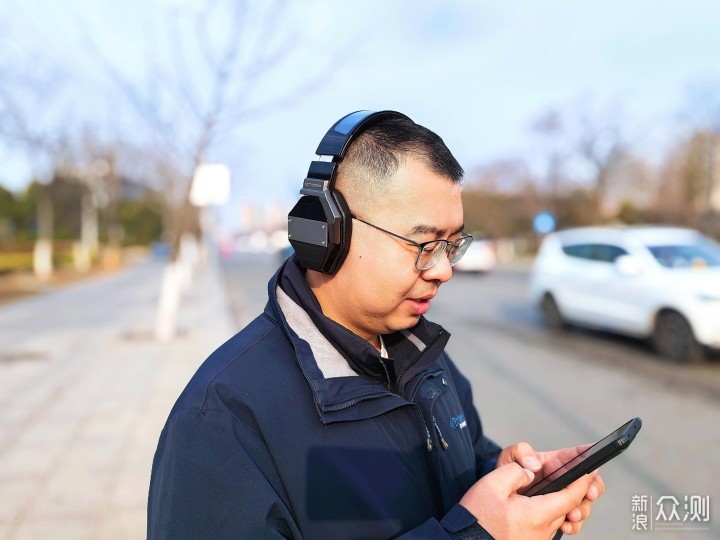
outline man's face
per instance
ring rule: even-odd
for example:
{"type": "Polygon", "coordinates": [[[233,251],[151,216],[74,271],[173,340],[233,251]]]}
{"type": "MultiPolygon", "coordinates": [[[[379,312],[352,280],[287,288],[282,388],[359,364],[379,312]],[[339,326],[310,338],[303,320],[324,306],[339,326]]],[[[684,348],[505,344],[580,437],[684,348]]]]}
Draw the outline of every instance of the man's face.
{"type": "MultiPolygon", "coordinates": [[[[440,285],[451,278],[452,270],[445,254],[433,268],[421,271],[414,267],[419,248],[353,219],[352,239],[348,255],[341,268],[329,281],[327,290],[316,290],[326,315],[363,337],[374,340],[374,336],[412,327],[427,310],[440,285]]],[[[420,243],[438,239],[454,240],[460,237],[463,224],[463,212],[459,185],[435,173],[420,161],[408,157],[400,167],[391,184],[392,192],[385,200],[375,201],[367,215],[355,214],[359,218],[420,243]]],[[[355,211],[350,199],[350,211],[355,211]]]]}

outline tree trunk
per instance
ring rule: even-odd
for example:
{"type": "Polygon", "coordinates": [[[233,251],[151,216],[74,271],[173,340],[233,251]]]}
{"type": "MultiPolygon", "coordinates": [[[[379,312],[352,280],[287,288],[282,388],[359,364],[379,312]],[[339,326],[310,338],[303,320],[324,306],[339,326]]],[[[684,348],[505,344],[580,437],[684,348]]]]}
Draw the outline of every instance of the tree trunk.
{"type": "Polygon", "coordinates": [[[33,266],[35,274],[40,280],[47,280],[52,276],[53,270],[53,251],[54,217],[53,206],[48,187],[42,184],[39,190],[37,212],[37,237],[33,253],[33,266]]]}

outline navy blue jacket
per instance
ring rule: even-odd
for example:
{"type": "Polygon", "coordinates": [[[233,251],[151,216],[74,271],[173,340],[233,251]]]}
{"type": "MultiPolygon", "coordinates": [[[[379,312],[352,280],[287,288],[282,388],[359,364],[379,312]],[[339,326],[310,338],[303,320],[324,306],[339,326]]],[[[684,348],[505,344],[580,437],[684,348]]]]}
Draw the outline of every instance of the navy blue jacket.
{"type": "Polygon", "coordinates": [[[371,539],[398,538],[491,538],[458,502],[472,483],[495,467],[500,448],[484,436],[480,419],[473,405],[470,385],[443,350],[449,333],[423,318],[410,330],[383,336],[390,358],[382,359],[371,344],[324,316],[296,260],[290,259],[269,282],[269,300],[262,314],[213,353],[197,371],[174,406],[162,432],[153,463],[148,506],[148,537],[152,539],[216,538],[371,539]]]}

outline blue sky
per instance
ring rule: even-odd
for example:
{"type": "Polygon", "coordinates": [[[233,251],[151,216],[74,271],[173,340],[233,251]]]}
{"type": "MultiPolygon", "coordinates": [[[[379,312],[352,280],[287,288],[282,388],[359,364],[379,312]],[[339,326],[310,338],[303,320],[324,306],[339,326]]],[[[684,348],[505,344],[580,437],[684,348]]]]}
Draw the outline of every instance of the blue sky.
{"type": "MultiPolygon", "coordinates": [[[[720,5],[715,1],[553,1],[539,0],[418,2],[414,1],[323,2],[309,1],[285,2],[285,13],[277,34],[294,31],[302,35],[301,43],[288,62],[263,77],[251,98],[260,101],[281,93],[342,50],[344,55],[323,85],[284,109],[236,126],[217,141],[208,160],[226,162],[232,169],[234,190],[232,202],[222,213],[232,226],[244,202],[266,205],[276,201],[292,204],[320,138],[337,118],[356,109],[397,109],[441,135],[467,171],[484,162],[514,156],[531,156],[538,146],[528,126],[549,107],[608,111],[618,115],[637,151],[652,158],[662,155],[662,150],[686,128],[680,119],[690,88],[720,82],[720,5]]],[[[63,103],[79,116],[94,115],[108,129],[134,122],[126,115],[114,117],[110,88],[86,65],[77,20],[81,20],[109,58],[128,73],[142,73],[149,39],[161,45],[166,36],[154,33],[154,22],[183,0],[128,0],[124,2],[89,0],[0,0],[0,26],[11,29],[0,46],[13,53],[30,51],[87,78],[88,95],[77,92],[63,103]]],[[[0,182],[18,190],[33,170],[42,169],[42,164],[29,162],[15,150],[1,149],[0,182]]]]}

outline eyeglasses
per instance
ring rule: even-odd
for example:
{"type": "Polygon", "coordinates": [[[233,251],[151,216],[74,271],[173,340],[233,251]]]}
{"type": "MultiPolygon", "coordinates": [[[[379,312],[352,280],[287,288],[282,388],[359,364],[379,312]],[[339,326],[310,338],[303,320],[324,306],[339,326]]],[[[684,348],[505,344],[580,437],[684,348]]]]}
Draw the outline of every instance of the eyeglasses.
{"type": "Polygon", "coordinates": [[[415,263],[416,270],[426,270],[431,268],[439,262],[443,254],[447,254],[451,266],[457,263],[463,256],[472,242],[473,236],[468,234],[462,236],[454,241],[443,239],[419,243],[363,220],[355,216],[350,216],[354,219],[392,236],[415,246],[418,248],[418,252],[415,263]]]}

